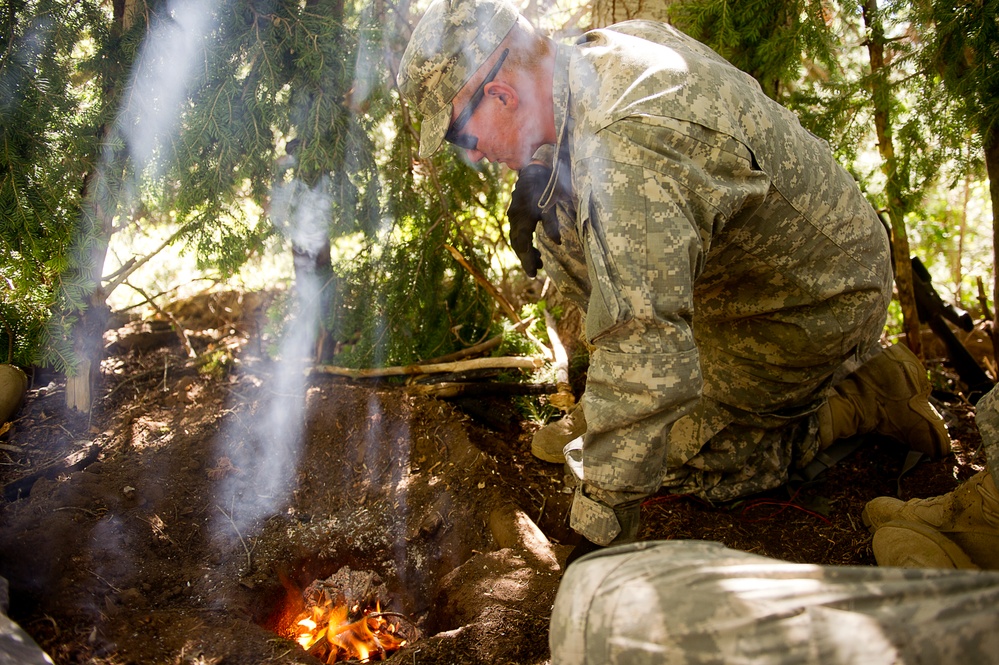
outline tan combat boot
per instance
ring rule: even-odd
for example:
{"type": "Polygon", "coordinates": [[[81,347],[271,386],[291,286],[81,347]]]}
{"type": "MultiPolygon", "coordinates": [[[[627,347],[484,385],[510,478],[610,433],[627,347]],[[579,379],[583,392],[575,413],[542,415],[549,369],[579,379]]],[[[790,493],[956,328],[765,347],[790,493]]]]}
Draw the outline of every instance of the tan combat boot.
{"type": "Polygon", "coordinates": [[[884,567],[927,568],[966,569],[976,570],[980,569],[957,544],[933,528],[920,523],[904,521],[891,521],[874,531],[871,546],[878,565],[884,567]]]}
{"type": "Polygon", "coordinates": [[[536,432],[532,439],[531,451],[533,455],[544,461],[553,463],[562,464],[566,461],[563,450],[567,444],[586,432],[586,424],[581,405],[578,404],[560,420],[550,423],[536,432]]]}
{"type": "Polygon", "coordinates": [[[875,555],[879,562],[904,560],[925,561],[922,565],[948,567],[999,569],[999,492],[988,470],[978,473],[948,494],[926,499],[914,499],[906,502],[890,497],[879,497],[868,503],[862,514],[864,522],[875,535],[875,555]],[[941,563],[944,559],[950,559],[953,565],[941,563]],[[886,534],[878,537],[883,529],[886,534]]]}
{"type": "Polygon", "coordinates": [[[927,399],[932,389],[927,377],[925,369],[917,357],[903,344],[897,344],[885,349],[834,387],[835,393],[818,412],[820,446],[824,449],[836,440],[874,431],[897,440],[936,459],[950,453],[950,440],[944,423],[940,415],[927,399]]]}

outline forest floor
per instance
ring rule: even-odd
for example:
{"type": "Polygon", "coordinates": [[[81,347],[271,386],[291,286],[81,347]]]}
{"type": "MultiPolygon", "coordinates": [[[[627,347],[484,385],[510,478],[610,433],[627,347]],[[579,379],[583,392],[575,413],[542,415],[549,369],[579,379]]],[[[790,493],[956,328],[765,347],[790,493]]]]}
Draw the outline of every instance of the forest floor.
{"type": "MultiPolygon", "coordinates": [[[[10,582],[10,615],[59,663],[201,665],[320,662],[290,638],[308,585],[335,575],[365,587],[341,589],[344,598],[381,597],[381,621],[409,642],[387,662],[408,663],[541,665],[549,660],[548,621],[565,557],[574,542],[566,517],[570,499],[561,466],[543,463],[530,455],[530,436],[540,426],[521,415],[508,398],[444,400],[412,395],[405,385],[298,373],[299,385],[266,360],[252,334],[223,316],[192,338],[200,360],[190,359],[175,342],[141,351],[111,336],[100,394],[90,417],[64,413],[64,385],[36,376],[23,407],[0,442],[0,574],[10,582]]],[[[868,532],[859,519],[864,503],[880,495],[931,496],[948,491],[985,465],[972,407],[952,386],[945,367],[931,357],[928,363],[941,389],[933,395],[949,426],[955,452],[942,460],[922,463],[902,476],[905,449],[893,442],[869,436],[851,455],[810,483],[720,506],[663,493],[643,504],[642,539],[700,539],[797,563],[875,565],[868,532]]]]}

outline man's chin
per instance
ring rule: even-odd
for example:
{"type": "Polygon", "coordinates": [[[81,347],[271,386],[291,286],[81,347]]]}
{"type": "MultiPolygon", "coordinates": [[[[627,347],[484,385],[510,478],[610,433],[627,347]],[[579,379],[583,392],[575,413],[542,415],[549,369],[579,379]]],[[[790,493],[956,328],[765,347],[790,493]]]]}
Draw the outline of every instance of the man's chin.
{"type": "Polygon", "coordinates": [[[501,160],[502,163],[512,170],[519,172],[529,161],[520,157],[508,158],[510,159],[501,160]]]}

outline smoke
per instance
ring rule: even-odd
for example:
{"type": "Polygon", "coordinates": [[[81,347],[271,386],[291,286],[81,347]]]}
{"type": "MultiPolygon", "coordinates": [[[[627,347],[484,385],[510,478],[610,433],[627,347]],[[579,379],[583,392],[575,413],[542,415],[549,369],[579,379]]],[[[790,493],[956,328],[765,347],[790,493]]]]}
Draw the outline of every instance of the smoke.
{"type": "Polygon", "coordinates": [[[199,54],[203,54],[203,42],[215,25],[214,17],[217,4],[216,0],[170,0],[167,4],[167,18],[155,22],[143,43],[123,105],[117,121],[117,129],[124,139],[138,174],[150,168],[155,176],[164,160],[157,157],[170,145],[169,139],[175,134],[183,101],[187,98],[188,87],[193,78],[199,54]]]}
{"type": "Polygon", "coordinates": [[[15,42],[7,47],[11,62],[0,67],[0,114],[7,114],[26,94],[25,87],[28,83],[29,77],[28,73],[38,67],[38,61],[51,38],[52,21],[44,17],[33,17],[31,24],[15,42]]]}
{"type": "MultiPolygon", "coordinates": [[[[324,286],[321,276],[309,269],[314,261],[304,261],[297,271],[293,320],[288,323],[279,344],[279,359],[264,385],[265,393],[244,433],[228,432],[222,453],[239,469],[239,473],[226,478],[218,489],[220,512],[215,517],[217,530],[235,529],[237,534],[247,534],[285,505],[295,488],[306,414],[306,377],[316,343],[321,314],[320,297],[324,286]]],[[[325,248],[332,205],[329,179],[323,177],[313,189],[298,180],[276,184],[272,191],[271,217],[276,227],[307,257],[314,257],[325,248]]]]}

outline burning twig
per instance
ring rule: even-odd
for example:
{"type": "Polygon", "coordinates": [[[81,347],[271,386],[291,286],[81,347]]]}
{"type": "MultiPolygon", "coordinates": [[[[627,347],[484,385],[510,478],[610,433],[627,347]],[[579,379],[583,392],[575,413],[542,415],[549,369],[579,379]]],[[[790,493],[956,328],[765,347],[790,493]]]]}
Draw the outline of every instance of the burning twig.
{"type": "Polygon", "coordinates": [[[298,643],[311,655],[329,664],[354,659],[366,662],[382,660],[419,636],[419,629],[402,613],[381,611],[381,601],[387,599],[387,593],[379,578],[373,573],[365,571],[352,571],[345,566],[328,579],[315,581],[305,590],[306,609],[294,619],[286,634],[298,643]],[[390,622],[387,617],[404,618],[411,629],[402,632],[398,623],[390,622]]]}

